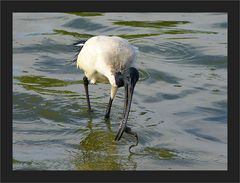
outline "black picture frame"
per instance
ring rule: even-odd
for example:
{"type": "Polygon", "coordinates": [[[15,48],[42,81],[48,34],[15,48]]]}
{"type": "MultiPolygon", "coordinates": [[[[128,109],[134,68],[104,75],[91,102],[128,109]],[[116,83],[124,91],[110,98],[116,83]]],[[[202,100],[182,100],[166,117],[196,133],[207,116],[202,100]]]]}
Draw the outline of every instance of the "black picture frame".
{"type": "Polygon", "coordinates": [[[137,1],[79,1],[73,1],[69,0],[63,1],[58,1],[2,1],[1,4],[1,93],[1,181],[6,182],[99,182],[239,182],[239,91],[239,14],[239,1],[137,1]],[[71,11],[115,12],[227,12],[228,16],[228,171],[134,171],[13,171],[12,168],[12,12],[69,12],[71,11]]]}

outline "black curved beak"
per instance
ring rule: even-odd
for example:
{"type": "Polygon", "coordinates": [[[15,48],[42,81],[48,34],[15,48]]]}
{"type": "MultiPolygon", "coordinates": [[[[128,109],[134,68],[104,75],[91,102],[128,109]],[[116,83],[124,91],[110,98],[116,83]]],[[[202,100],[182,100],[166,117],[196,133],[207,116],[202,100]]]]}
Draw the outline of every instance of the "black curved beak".
{"type": "Polygon", "coordinates": [[[131,67],[127,72],[123,74],[124,78],[125,96],[124,114],[123,119],[119,127],[118,133],[117,134],[115,138],[116,141],[119,141],[121,138],[124,132],[126,131],[127,127],[127,122],[131,106],[132,99],[135,86],[139,78],[139,74],[136,68],[131,67]]]}

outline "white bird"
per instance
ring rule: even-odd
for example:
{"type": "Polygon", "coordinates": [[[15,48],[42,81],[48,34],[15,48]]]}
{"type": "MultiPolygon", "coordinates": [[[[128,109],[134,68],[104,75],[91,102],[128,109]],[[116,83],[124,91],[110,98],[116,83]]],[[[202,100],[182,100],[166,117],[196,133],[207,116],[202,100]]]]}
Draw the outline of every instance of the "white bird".
{"type": "Polygon", "coordinates": [[[125,86],[125,92],[124,117],[121,123],[115,140],[120,140],[123,133],[125,132],[134,135],[137,139],[137,134],[133,132],[130,128],[126,126],[131,105],[132,98],[135,85],[139,78],[139,74],[137,69],[133,67],[136,57],[137,48],[133,46],[126,40],[122,38],[115,36],[96,36],[91,38],[86,41],[75,45],[81,47],[79,54],[73,59],[76,61],[77,67],[84,71],[85,76],[83,78],[86,95],[88,106],[88,110],[91,111],[90,99],[89,98],[88,87],[89,81],[94,84],[97,83],[111,83],[111,93],[108,105],[105,116],[105,118],[109,118],[111,108],[113,100],[119,87],[125,86]]]}

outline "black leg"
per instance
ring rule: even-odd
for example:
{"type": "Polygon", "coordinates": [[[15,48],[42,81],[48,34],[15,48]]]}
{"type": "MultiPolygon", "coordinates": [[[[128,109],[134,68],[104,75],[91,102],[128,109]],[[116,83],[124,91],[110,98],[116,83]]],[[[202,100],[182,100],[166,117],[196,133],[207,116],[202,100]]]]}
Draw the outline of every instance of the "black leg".
{"type": "Polygon", "coordinates": [[[128,90],[127,92],[128,88],[129,87],[125,87],[125,96],[124,107],[124,111],[123,116],[125,116],[125,110],[127,109],[128,101],[128,90]]]}
{"type": "Polygon", "coordinates": [[[106,119],[108,119],[110,115],[111,108],[113,100],[114,99],[110,99],[112,98],[110,97],[108,105],[105,116],[106,119]]]}
{"type": "Polygon", "coordinates": [[[84,75],[83,80],[84,86],[87,100],[89,113],[91,110],[90,101],[89,97],[88,86],[89,82],[87,77],[85,76],[84,75]]]}

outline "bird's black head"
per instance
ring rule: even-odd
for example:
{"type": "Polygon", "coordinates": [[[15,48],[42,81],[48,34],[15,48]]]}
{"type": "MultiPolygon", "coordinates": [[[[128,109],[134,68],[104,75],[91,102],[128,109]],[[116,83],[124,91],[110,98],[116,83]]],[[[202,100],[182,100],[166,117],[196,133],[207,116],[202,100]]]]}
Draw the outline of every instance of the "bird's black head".
{"type": "Polygon", "coordinates": [[[139,73],[137,69],[133,67],[129,67],[131,68],[125,70],[123,73],[123,78],[124,82],[128,82],[129,85],[134,87],[137,82],[139,79],[139,73]]]}
{"type": "Polygon", "coordinates": [[[139,78],[139,73],[137,69],[133,67],[131,67],[123,71],[123,73],[119,72],[118,71],[115,75],[115,81],[117,86],[120,87],[124,86],[124,84],[127,84],[134,87],[137,82],[139,78]]]}

